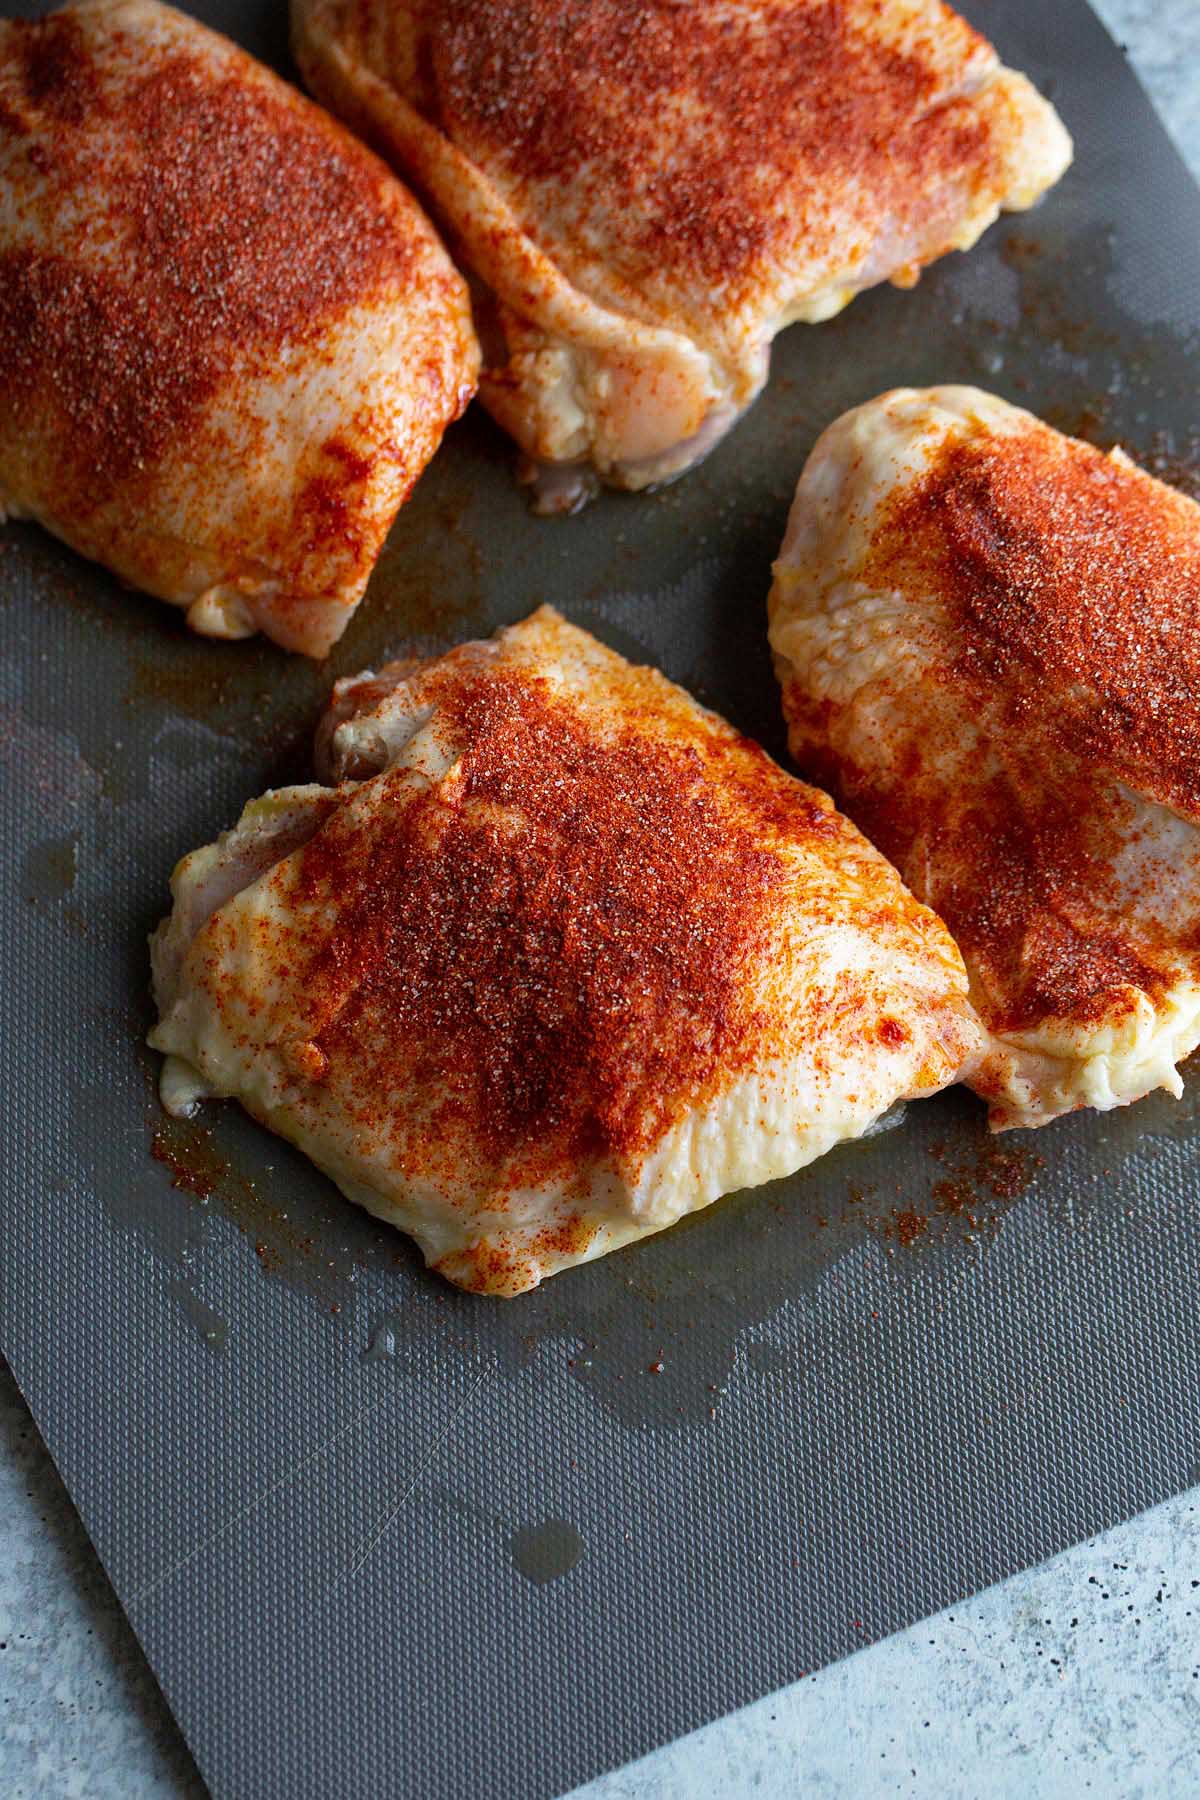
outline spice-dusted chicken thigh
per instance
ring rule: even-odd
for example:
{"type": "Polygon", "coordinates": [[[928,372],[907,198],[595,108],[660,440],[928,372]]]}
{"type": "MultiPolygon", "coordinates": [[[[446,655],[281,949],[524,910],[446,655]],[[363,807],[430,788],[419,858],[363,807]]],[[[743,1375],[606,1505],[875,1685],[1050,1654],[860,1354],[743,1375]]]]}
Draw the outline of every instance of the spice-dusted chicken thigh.
{"type": "Polygon", "coordinates": [[[0,21],[0,513],[34,518],[132,584],[188,609],[189,624],[207,634],[239,638],[260,629],[288,647],[322,655],[346,627],[394,514],[473,389],[479,360],[465,290],[423,214],[386,168],[315,106],[229,43],[153,0],[86,0],[36,23],[0,21]]]}
{"type": "Polygon", "coordinates": [[[994,1125],[1035,1125],[1078,1106],[1115,1107],[1160,1086],[1181,1092],[1176,1064],[1200,1042],[1200,507],[1128,461],[1063,436],[1016,407],[967,387],[891,392],[839,419],[819,440],[799,483],[771,597],[771,634],[795,756],[823,780],[957,938],[990,1042],[972,1083],[990,1101],[994,1125]]]}
{"type": "Polygon", "coordinates": [[[430,1264],[463,1287],[506,1296],[660,1228],[728,1191],[784,1175],[864,1130],[899,1097],[925,1095],[953,1080],[979,1043],[961,962],[943,925],[908,894],[889,865],[832,806],[654,671],[634,667],[546,608],[494,639],[340,684],[319,740],[319,762],[339,786],[290,789],[250,804],[233,833],[184,859],[173,877],[174,909],[153,944],[164,1100],[184,1112],[202,1095],[230,1095],[306,1151],[356,1202],[413,1234],[430,1264]]]}
{"type": "Polygon", "coordinates": [[[1053,109],[941,0],[292,0],[296,56],[311,87],[420,184],[492,297],[479,313],[492,327],[481,397],[533,460],[554,470],[562,493],[564,464],[637,489],[685,469],[715,443],[764,384],[772,336],[789,322],[827,320],[863,288],[887,279],[909,286],[926,262],[972,244],[1001,210],[1030,207],[1067,167],[1072,146],[1053,109]]]}

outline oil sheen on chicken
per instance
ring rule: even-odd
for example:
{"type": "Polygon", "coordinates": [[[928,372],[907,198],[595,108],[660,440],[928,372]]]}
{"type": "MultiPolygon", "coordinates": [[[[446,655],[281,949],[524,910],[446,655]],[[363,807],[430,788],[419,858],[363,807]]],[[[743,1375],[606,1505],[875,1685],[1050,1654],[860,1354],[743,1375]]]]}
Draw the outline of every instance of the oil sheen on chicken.
{"type": "Polygon", "coordinates": [[[207,1095],[231,1096],[308,1153],[351,1198],[414,1236],[429,1263],[461,1287],[504,1296],[664,1227],[729,1191],[785,1175],[867,1129],[898,1100],[926,1095],[954,1080],[980,1046],[961,961],[945,929],[833,805],[654,671],[633,666],[547,608],[490,640],[339,683],[318,740],[318,767],[330,782],[276,792],[250,804],[233,832],[182,860],[173,877],[174,908],[153,942],[165,1104],[185,1112],[207,1095]]]}
{"type": "Polygon", "coordinates": [[[794,753],[895,863],[914,892],[943,916],[961,948],[990,1044],[973,1077],[996,1126],[1036,1125],[1080,1106],[1112,1108],[1160,1087],[1183,1091],[1176,1065],[1200,1042],[1200,506],[1128,461],[1062,435],[1013,405],[968,387],[893,391],[841,417],[819,440],[801,476],[770,595],[770,633],[794,753]]]}
{"type": "Polygon", "coordinates": [[[480,395],[539,470],[550,472],[547,505],[569,506],[592,476],[637,489],[675,475],[701,457],[752,401],[766,378],[772,336],[791,321],[825,321],[861,290],[885,279],[909,287],[924,265],[951,250],[969,248],[1000,211],[1027,209],[1064,173],[1072,145],[1053,108],[942,0],[292,0],[296,57],[313,91],[365,134],[432,202],[482,286],[479,312],[487,362],[480,395]]]}

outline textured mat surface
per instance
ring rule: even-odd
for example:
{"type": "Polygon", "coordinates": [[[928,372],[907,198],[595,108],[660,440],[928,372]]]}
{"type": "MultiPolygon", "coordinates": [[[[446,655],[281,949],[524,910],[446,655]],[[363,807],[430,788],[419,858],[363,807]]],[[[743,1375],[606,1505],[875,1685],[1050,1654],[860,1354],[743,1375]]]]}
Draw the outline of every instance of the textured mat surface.
{"type": "MultiPolygon", "coordinates": [[[[306,772],[308,734],[330,680],[413,643],[440,646],[552,602],[621,649],[653,661],[783,753],[762,605],[795,474],[819,428],[844,407],[896,383],[971,379],[1172,471],[1196,465],[1193,368],[1200,322],[1200,199],[1113,46],[1081,3],[1036,9],[1010,1],[970,9],[1009,59],[1051,90],[1078,142],[1077,166],[1037,214],[999,224],[974,254],[938,265],[912,294],[875,292],[830,325],[781,338],[769,394],[704,468],[662,496],[605,499],[577,521],[534,521],[510,481],[508,448],[482,417],[463,422],[397,524],[366,605],[325,671],[257,646],[209,646],[30,527],[0,532],[0,742],[6,894],[4,1241],[0,1341],[216,1796],[548,1796],[1165,1497],[1200,1475],[1195,1094],[990,1142],[975,1102],[957,1094],[912,1110],[895,1130],[507,1307],[468,1299],[427,1277],[404,1242],[350,1208],[296,1155],[228,1107],[185,1129],[166,1123],[154,1099],[144,947],[176,855],[231,822],[245,796],[306,772]]],[[[209,8],[252,49],[282,59],[281,7],[209,8]]]]}

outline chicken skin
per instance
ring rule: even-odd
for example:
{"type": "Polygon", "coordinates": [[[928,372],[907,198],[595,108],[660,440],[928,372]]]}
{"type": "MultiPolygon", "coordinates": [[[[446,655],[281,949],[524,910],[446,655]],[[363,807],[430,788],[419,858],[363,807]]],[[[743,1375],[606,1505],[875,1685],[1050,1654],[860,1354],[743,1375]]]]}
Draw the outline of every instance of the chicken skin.
{"type": "Polygon", "coordinates": [[[194,630],[225,638],[264,632],[286,647],[321,656],[340,635],[359,600],[392,518],[474,387],[479,359],[465,289],[424,215],[383,164],[306,99],[225,40],[154,0],[85,0],[35,23],[0,21],[0,513],[35,519],[129,583],[184,608],[194,630]]]}
{"type": "Polygon", "coordinates": [[[971,1078],[997,1127],[1039,1124],[1078,1107],[1114,1108],[1159,1087],[1182,1092],[1176,1065],[1200,1043],[1200,506],[1128,461],[1062,435],[1024,411],[969,387],[893,391],[841,417],[820,438],[801,476],[770,596],[770,631],[793,751],[897,866],[912,890],[945,919],[963,954],[989,1046],[971,1078]]]}
{"type": "Polygon", "coordinates": [[[259,1119],[303,1148],[349,1197],[414,1236],[430,1264],[462,1288],[514,1296],[555,1272],[662,1229],[728,1191],[786,1175],[867,1128],[898,1099],[926,1095],[954,1080],[980,1045],[961,961],[943,925],[906,892],[892,868],[830,804],[656,672],[633,666],[546,607],[493,639],[340,683],[318,739],[318,764],[331,781],[265,795],[222,840],[185,857],[173,875],[174,908],[152,946],[165,1103],[183,1113],[206,1095],[235,1096],[259,1119]]]}
{"type": "Polygon", "coordinates": [[[1001,211],[1030,207],[1070,163],[1071,143],[1053,108],[942,0],[430,0],[292,0],[295,53],[309,86],[418,184],[480,281],[484,403],[543,474],[547,506],[579,498],[591,477],[640,489],[687,469],[719,439],[763,387],[773,335],[792,321],[825,321],[861,290],[884,280],[911,286],[923,266],[953,249],[968,249],[1001,211]]]}

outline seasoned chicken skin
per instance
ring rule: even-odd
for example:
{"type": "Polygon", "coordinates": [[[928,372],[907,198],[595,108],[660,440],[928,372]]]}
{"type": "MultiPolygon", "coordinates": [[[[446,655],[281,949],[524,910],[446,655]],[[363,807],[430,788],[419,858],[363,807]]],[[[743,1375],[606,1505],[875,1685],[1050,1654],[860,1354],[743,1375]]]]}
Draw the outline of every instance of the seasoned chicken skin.
{"type": "Polygon", "coordinates": [[[899,1098],[928,1094],[954,1080],[980,1042],[961,962],[943,925],[905,891],[893,869],[829,803],[658,674],[632,665],[546,608],[492,640],[339,684],[319,738],[319,763],[335,785],[290,789],[251,803],[233,833],[183,859],[173,877],[174,909],[152,945],[165,1102],[185,1112],[203,1095],[229,1095],[307,1152],[353,1199],[415,1237],[429,1263],[464,1288],[505,1296],[663,1227],[730,1190],[783,1176],[865,1129],[899,1098]]]}
{"type": "Polygon", "coordinates": [[[242,637],[261,629],[286,647],[321,656],[340,635],[354,610],[394,515],[474,387],[479,360],[465,288],[420,209],[385,167],[324,113],[231,44],[154,0],[85,0],[36,23],[0,20],[0,516],[32,517],[130,583],[188,609],[188,623],[211,636],[242,637]]]}
{"type": "Polygon", "coordinates": [[[911,286],[922,266],[953,249],[968,249],[1002,209],[1026,209],[1060,177],[1070,160],[1071,142],[1051,106],[940,0],[415,0],[292,0],[295,55],[312,89],[380,148],[431,200],[487,294],[480,307],[488,359],[480,396],[531,459],[561,473],[564,464],[637,489],[686,469],[723,434],[764,385],[773,335],[794,320],[827,320],[861,290],[885,279],[911,286]]]}
{"type": "Polygon", "coordinates": [[[989,1032],[988,1051],[972,1077],[997,1127],[1038,1124],[1079,1106],[1113,1108],[1160,1086],[1181,1093],[1176,1064],[1200,1042],[1200,506],[1134,466],[1118,449],[1105,454],[976,389],[895,390],[843,416],[818,440],[798,487],[770,598],[770,631],[795,757],[823,781],[955,935],[970,974],[972,999],[989,1032]]]}

